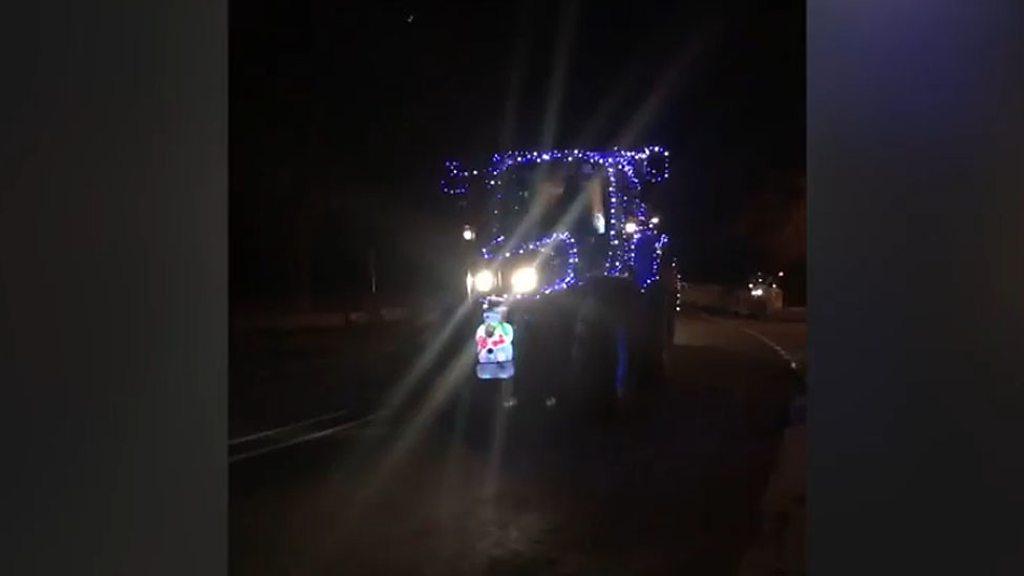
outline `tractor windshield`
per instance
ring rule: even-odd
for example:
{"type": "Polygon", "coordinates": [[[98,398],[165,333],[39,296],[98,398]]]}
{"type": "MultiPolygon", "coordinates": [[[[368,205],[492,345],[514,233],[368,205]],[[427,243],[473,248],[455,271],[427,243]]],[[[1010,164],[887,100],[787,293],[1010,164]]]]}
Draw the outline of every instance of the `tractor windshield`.
{"type": "Polygon", "coordinates": [[[573,166],[566,163],[532,166],[509,170],[495,189],[494,204],[491,216],[493,218],[495,237],[518,238],[522,241],[529,241],[558,232],[567,232],[579,240],[604,234],[605,206],[605,181],[602,172],[592,170],[588,165],[573,166]]]}

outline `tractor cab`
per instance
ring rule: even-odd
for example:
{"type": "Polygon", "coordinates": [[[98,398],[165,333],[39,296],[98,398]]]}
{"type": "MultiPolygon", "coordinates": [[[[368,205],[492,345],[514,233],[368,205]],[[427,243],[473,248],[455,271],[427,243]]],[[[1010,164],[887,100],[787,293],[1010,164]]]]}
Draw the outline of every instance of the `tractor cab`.
{"type": "MultiPolygon", "coordinates": [[[[471,246],[464,269],[466,297],[478,304],[486,317],[478,330],[477,342],[490,325],[523,332],[517,321],[529,317],[538,325],[563,322],[579,327],[584,317],[601,316],[600,322],[631,327],[646,323],[647,312],[676,304],[660,287],[669,269],[664,254],[669,237],[660,230],[660,218],[648,210],[645,187],[667,179],[669,152],[658,146],[639,149],[602,151],[558,150],[543,152],[512,151],[492,156],[491,165],[471,170],[456,162],[447,162],[443,190],[459,206],[464,241],[471,246]]],[[[478,354],[478,364],[512,362],[511,338],[505,338],[509,346],[503,353],[478,354]]],[[[509,369],[482,370],[500,379],[513,372],[509,369]]],[[[486,344],[481,351],[497,349],[486,344]]]]}

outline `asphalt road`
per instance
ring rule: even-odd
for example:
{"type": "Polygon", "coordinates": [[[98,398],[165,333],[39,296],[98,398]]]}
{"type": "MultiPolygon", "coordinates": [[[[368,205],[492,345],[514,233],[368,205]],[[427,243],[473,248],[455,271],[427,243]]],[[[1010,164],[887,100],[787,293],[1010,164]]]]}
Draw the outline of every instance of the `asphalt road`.
{"type": "Polygon", "coordinates": [[[229,413],[229,438],[235,440],[265,431],[330,414],[344,412],[352,419],[369,414],[375,409],[387,384],[398,380],[417,346],[418,328],[410,323],[379,323],[335,329],[266,330],[234,329],[231,338],[229,413]]]}
{"type": "MultiPolygon", "coordinates": [[[[449,358],[417,379],[428,384],[392,413],[355,422],[343,412],[320,423],[281,432],[287,441],[266,438],[267,446],[238,451],[230,471],[230,570],[240,574],[734,574],[759,531],[759,504],[773,469],[791,401],[801,378],[789,361],[802,353],[803,325],[780,326],[748,321],[717,320],[698,314],[680,315],[665,385],[627,412],[612,416],[544,403],[542,394],[508,405],[529,382],[482,382],[463,375],[471,365],[449,358]],[[785,332],[786,345],[770,346],[772,330],[785,332]]],[[[516,371],[520,380],[555,371],[559,359],[524,359],[535,364],[516,371]]],[[[403,386],[384,387],[376,408],[403,386]]]]}

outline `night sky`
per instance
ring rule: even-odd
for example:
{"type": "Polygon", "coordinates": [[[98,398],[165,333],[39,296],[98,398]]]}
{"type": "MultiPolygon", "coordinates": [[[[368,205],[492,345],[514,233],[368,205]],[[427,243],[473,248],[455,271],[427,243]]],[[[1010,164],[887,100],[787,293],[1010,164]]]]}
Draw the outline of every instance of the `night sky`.
{"type": "Polygon", "coordinates": [[[375,250],[382,294],[397,300],[463,281],[445,259],[460,233],[439,187],[444,160],[455,159],[483,167],[490,154],[506,149],[583,148],[659,144],[672,150],[672,178],[658,191],[661,213],[685,278],[692,280],[737,281],[759,268],[786,267],[795,283],[804,277],[804,2],[472,2],[274,2],[250,0],[231,3],[230,140],[231,287],[233,300],[354,300],[368,292],[368,250],[375,250]]]}

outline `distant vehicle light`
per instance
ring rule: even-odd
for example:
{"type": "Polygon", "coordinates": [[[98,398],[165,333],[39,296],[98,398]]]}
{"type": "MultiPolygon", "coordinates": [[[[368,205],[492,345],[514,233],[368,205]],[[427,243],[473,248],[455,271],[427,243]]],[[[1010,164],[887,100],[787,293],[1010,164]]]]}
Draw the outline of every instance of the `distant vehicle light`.
{"type": "Polygon", "coordinates": [[[538,282],[538,275],[535,267],[523,267],[515,270],[511,278],[512,290],[517,293],[523,293],[530,292],[536,289],[538,282]]]}
{"type": "Polygon", "coordinates": [[[763,291],[760,287],[751,291],[751,295],[755,297],[759,297],[759,296],[763,295],[763,291]]]}
{"type": "Polygon", "coordinates": [[[632,221],[628,221],[625,225],[624,229],[627,234],[632,234],[636,233],[638,227],[636,223],[632,221]]]}
{"type": "Polygon", "coordinates": [[[754,285],[751,283],[749,283],[748,286],[748,288],[753,289],[754,285]]]}
{"type": "Polygon", "coordinates": [[[779,271],[778,274],[779,277],[783,277],[784,276],[784,272],[783,271],[779,271]]]}
{"type": "Polygon", "coordinates": [[[475,239],[475,231],[470,226],[466,226],[463,231],[462,234],[463,239],[467,241],[471,241],[475,239]]]}
{"type": "Polygon", "coordinates": [[[489,292],[495,287],[495,277],[493,273],[488,270],[481,270],[475,274],[473,279],[474,287],[478,292],[485,293],[489,292]]]}

